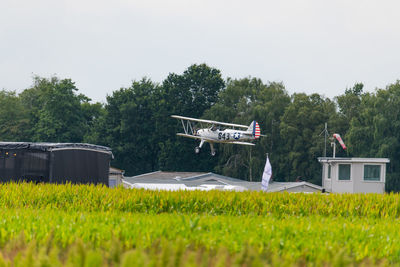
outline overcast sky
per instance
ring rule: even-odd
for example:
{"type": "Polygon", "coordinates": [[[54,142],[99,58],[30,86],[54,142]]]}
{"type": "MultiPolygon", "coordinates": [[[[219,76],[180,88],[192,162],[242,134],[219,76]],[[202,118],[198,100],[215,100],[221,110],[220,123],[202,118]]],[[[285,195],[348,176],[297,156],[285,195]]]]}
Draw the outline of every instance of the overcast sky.
{"type": "Polygon", "coordinates": [[[140,1],[130,0],[0,0],[0,89],[21,91],[31,86],[33,75],[48,77],[55,74],[60,78],[71,78],[82,93],[96,101],[105,102],[105,96],[122,87],[129,87],[132,80],[138,80],[146,76],[159,83],[171,72],[180,74],[192,64],[205,63],[222,71],[223,77],[241,78],[250,76],[260,78],[264,81],[282,81],[290,94],[295,92],[318,93],[331,97],[341,94],[357,82],[363,82],[367,91],[372,91],[377,87],[382,88],[400,78],[400,2],[396,0],[337,0],[333,1],[315,0],[282,1],[252,0],[144,0],[140,1]]]}

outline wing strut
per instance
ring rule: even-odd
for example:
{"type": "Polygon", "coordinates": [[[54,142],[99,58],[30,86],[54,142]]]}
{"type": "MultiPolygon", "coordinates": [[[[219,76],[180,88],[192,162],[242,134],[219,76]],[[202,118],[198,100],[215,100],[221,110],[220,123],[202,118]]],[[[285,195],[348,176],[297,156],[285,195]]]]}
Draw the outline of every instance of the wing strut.
{"type": "Polygon", "coordinates": [[[181,121],[185,134],[190,134],[194,135],[193,127],[192,126],[190,121],[188,119],[185,126],[185,124],[184,119],[181,119],[181,121]],[[190,133],[189,131],[190,129],[190,133]]]}

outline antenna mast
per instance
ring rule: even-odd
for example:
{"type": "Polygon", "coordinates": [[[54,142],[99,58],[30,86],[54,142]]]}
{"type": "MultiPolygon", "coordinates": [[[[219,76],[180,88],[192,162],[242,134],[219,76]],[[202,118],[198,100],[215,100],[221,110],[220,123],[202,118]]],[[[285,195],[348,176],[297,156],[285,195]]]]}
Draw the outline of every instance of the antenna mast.
{"type": "Polygon", "coordinates": [[[327,143],[327,138],[329,135],[329,133],[327,127],[327,123],[325,123],[325,127],[323,131],[319,134],[321,135],[324,134],[324,157],[326,157],[327,143]]]}

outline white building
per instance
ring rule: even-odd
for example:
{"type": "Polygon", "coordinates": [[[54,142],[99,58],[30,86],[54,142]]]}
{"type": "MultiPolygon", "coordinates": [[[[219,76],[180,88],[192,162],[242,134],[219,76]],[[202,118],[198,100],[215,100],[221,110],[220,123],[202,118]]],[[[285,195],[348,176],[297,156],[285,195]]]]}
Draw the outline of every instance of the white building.
{"type": "Polygon", "coordinates": [[[322,163],[322,186],[326,191],[334,193],[385,193],[386,169],[386,164],[391,161],[387,158],[334,158],[324,157],[317,160],[322,163]]]}

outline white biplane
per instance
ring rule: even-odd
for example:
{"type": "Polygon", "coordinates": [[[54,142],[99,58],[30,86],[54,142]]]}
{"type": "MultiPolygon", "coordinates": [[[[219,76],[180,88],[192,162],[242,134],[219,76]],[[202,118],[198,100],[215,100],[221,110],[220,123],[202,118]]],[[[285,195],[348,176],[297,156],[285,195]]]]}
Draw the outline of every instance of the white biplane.
{"type": "Polygon", "coordinates": [[[178,136],[181,136],[200,140],[199,146],[195,147],[195,153],[198,154],[204,143],[207,142],[210,144],[211,151],[211,155],[215,156],[216,152],[214,148],[213,143],[226,143],[244,145],[248,145],[252,146],[255,144],[248,142],[243,142],[257,139],[261,136],[259,124],[254,120],[249,126],[208,120],[198,119],[187,117],[180,116],[176,115],[172,115],[171,117],[181,120],[184,132],[185,133],[177,133],[178,136]],[[200,123],[200,129],[195,128],[191,123],[200,123]],[[209,128],[203,128],[203,124],[209,125],[209,128]],[[225,126],[233,128],[221,129],[225,127],[225,126]],[[239,130],[234,128],[245,129],[247,130],[239,130]]]}

